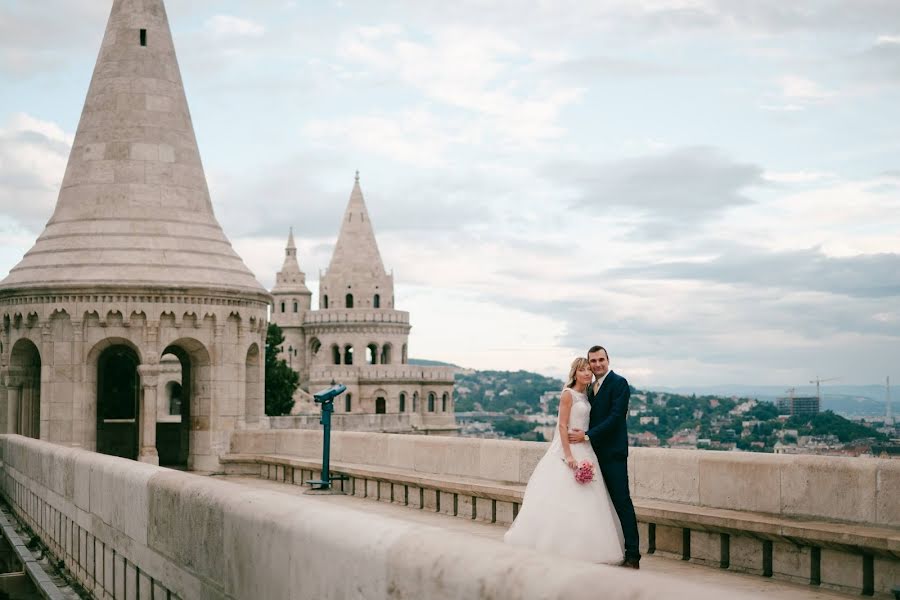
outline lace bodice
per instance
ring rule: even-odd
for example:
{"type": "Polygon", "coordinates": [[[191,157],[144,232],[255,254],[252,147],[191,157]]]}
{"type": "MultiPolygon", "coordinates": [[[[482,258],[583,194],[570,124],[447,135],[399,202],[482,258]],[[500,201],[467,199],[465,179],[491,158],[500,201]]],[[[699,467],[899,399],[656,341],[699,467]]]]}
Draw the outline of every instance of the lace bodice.
{"type": "Polygon", "coordinates": [[[570,388],[569,390],[572,396],[573,402],[570,414],[569,425],[569,430],[578,429],[585,431],[588,429],[591,408],[587,398],[586,394],[582,393],[570,388]]]}

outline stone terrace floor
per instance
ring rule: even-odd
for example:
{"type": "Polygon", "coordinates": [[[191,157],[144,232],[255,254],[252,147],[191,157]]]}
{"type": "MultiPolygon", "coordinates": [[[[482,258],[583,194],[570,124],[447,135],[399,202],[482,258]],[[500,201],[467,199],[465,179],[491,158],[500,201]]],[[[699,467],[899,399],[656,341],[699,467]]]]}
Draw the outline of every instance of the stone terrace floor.
{"type": "MultiPolygon", "coordinates": [[[[652,571],[690,580],[701,584],[705,582],[747,593],[782,600],[845,600],[859,596],[825,590],[752,575],[723,570],[673,559],[650,555],[642,558],[640,572],[634,572],[639,577],[641,572],[652,571]]],[[[305,500],[316,502],[326,502],[349,509],[367,512],[401,520],[417,522],[462,533],[501,540],[507,526],[465,519],[352,496],[340,495],[307,495],[303,493],[309,488],[245,476],[220,476],[219,478],[235,483],[300,496],[305,500]]]]}

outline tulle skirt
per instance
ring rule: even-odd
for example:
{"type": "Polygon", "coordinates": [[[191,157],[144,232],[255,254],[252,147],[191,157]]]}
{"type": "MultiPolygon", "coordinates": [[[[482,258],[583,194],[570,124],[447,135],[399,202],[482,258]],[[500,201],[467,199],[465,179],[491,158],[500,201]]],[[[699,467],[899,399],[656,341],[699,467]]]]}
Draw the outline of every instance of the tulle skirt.
{"type": "Polygon", "coordinates": [[[503,538],[506,543],[528,547],[544,552],[596,563],[618,563],[623,559],[624,551],[622,528],[602,477],[595,453],[589,443],[572,444],[572,454],[577,461],[589,460],[595,465],[595,479],[588,483],[577,483],[573,470],[564,463],[561,445],[557,438],[536,466],[526,487],[521,508],[514,522],[503,538]]]}

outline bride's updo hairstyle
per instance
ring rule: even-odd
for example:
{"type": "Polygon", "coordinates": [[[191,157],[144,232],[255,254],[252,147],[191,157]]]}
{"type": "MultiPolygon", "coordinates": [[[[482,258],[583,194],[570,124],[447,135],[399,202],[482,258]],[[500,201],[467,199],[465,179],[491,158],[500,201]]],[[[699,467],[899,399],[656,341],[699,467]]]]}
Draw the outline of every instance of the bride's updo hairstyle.
{"type": "Polygon", "coordinates": [[[590,367],[590,364],[587,358],[583,357],[577,357],[573,362],[570,368],[568,379],[566,385],[564,389],[573,387],[576,381],[576,373],[581,367],[585,366],[590,367]]]}

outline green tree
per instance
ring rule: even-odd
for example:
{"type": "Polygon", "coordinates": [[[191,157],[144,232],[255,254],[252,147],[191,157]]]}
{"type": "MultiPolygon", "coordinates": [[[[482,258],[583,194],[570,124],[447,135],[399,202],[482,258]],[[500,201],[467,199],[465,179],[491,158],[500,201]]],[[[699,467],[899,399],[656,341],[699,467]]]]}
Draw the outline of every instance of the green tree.
{"type": "Polygon", "coordinates": [[[270,323],[267,330],[265,358],[265,410],[267,415],[276,416],[288,414],[294,405],[293,395],[299,385],[299,375],[282,359],[277,358],[284,340],[283,330],[274,323],[270,323]]]}

